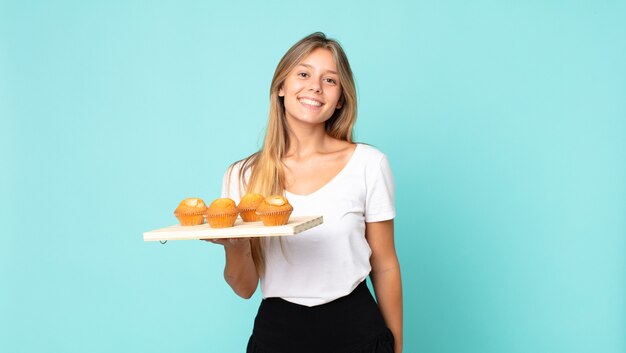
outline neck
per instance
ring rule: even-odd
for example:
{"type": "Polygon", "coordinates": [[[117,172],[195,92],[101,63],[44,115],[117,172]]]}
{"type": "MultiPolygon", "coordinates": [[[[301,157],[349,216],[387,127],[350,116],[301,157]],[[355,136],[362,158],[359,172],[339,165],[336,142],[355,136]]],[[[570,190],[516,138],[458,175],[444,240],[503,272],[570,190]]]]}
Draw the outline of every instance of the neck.
{"type": "Polygon", "coordinates": [[[289,122],[289,137],[290,141],[289,148],[286,152],[286,156],[306,156],[323,150],[332,139],[326,132],[323,124],[312,125],[310,124],[297,123],[289,122]]]}

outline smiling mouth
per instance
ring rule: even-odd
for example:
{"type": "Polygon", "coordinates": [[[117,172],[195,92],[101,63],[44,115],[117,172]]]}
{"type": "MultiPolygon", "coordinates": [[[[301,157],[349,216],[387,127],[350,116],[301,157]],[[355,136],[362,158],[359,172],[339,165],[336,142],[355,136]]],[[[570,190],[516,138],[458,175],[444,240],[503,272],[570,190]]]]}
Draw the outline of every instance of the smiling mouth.
{"type": "Polygon", "coordinates": [[[304,105],[314,107],[320,107],[324,104],[321,102],[313,99],[305,98],[301,98],[297,100],[304,105]]]}

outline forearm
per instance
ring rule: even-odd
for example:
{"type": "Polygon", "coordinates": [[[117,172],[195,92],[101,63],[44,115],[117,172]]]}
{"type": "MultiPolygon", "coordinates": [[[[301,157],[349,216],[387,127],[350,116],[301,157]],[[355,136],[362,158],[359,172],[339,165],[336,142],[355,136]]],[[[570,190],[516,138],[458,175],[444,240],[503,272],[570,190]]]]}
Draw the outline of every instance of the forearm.
{"type": "Polygon", "coordinates": [[[250,244],[249,240],[235,246],[224,246],[226,261],[224,272],[224,278],[236,294],[244,298],[250,298],[257,288],[259,278],[252,257],[250,244]]]}
{"type": "Polygon", "coordinates": [[[403,344],[403,310],[402,287],[400,270],[399,266],[376,272],[372,272],[370,276],[372,281],[378,304],[386,324],[393,334],[395,341],[395,353],[401,353],[403,344]]]}

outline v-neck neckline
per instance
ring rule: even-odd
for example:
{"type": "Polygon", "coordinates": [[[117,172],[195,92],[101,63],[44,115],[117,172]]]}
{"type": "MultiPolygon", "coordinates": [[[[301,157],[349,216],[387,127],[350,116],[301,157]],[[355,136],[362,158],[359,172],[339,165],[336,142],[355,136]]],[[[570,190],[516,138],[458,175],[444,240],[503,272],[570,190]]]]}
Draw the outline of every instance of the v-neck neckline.
{"type": "Polygon", "coordinates": [[[308,194],[302,195],[304,194],[296,194],[292,193],[285,189],[285,193],[288,197],[305,198],[311,197],[322,192],[322,191],[326,189],[343,175],[353,162],[358,151],[361,147],[361,144],[357,143],[355,148],[347,163],[343,167],[334,177],[325,184],[320,187],[312,192],[308,194]]]}

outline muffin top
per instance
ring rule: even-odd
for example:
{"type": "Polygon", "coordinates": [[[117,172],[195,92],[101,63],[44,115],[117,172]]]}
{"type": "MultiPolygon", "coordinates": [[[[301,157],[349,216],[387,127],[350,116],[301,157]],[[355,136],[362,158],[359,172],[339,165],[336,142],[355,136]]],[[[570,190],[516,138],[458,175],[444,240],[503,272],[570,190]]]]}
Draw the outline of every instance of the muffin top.
{"type": "Polygon", "coordinates": [[[243,196],[238,206],[237,205],[237,209],[241,211],[246,210],[253,210],[257,208],[263,201],[266,198],[262,195],[257,193],[248,193],[243,196]]]}
{"type": "Polygon", "coordinates": [[[175,214],[188,215],[198,214],[202,214],[207,208],[204,202],[201,198],[187,198],[182,200],[174,212],[175,214]]]}
{"type": "Polygon", "coordinates": [[[235,203],[232,199],[228,198],[219,198],[214,200],[204,214],[212,215],[219,214],[230,214],[238,212],[235,203]]]}
{"type": "Polygon", "coordinates": [[[272,212],[293,211],[293,208],[285,197],[278,195],[272,195],[265,198],[263,202],[258,206],[257,210],[257,214],[260,214],[272,212]]]}

